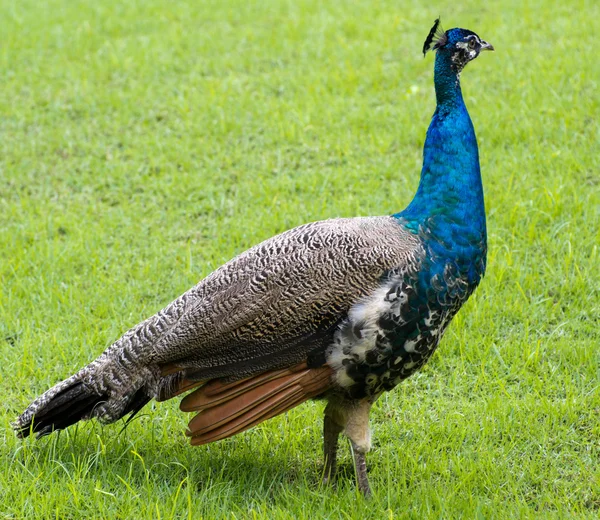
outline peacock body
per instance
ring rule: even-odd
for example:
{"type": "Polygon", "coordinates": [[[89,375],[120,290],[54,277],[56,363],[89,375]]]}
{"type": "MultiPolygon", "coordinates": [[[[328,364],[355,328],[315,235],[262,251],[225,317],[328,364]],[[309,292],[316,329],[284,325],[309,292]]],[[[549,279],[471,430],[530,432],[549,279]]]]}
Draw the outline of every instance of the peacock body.
{"type": "Polygon", "coordinates": [[[324,427],[325,480],[333,477],[339,433],[345,432],[353,444],[359,488],[368,494],[365,454],[370,448],[369,409],[380,394],[391,389],[422,367],[436,348],[449,322],[475,289],[484,275],[486,262],[486,222],[477,144],[474,129],[462,97],[459,76],[465,65],[491,46],[469,30],[453,29],[443,33],[437,20],[425,43],[424,53],[432,46],[436,51],[434,78],[437,106],[426,136],[420,184],[413,200],[405,210],[390,216],[326,220],[300,226],[269,239],[229,261],[155,315],[132,328],[90,364],[38,397],[13,424],[19,435],[47,434],[83,419],[96,418],[107,424],[140,410],[150,399],[166,400],[194,388],[181,402],[182,411],[197,411],[187,433],[195,445],[227,438],[314,397],[327,399],[324,427]]]}

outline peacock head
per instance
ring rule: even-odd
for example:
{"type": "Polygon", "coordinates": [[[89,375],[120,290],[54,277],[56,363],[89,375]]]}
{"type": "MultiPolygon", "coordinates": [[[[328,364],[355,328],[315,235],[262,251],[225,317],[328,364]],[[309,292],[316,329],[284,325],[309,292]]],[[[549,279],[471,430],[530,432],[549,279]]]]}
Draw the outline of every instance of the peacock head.
{"type": "Polygon", "coordinates": [[[435,22],[424,44],[423,49],[424,56],[430,50],[436,50],[438,54],[450,60],[455,71],[460,72],[466,64],[474,59],[484,50],[494,51],[494,47],[489,43],[483,40],[476,34],[470,30],[459,28],[454,28],[444,32],[440,24],[439,17],[435,22]]]}

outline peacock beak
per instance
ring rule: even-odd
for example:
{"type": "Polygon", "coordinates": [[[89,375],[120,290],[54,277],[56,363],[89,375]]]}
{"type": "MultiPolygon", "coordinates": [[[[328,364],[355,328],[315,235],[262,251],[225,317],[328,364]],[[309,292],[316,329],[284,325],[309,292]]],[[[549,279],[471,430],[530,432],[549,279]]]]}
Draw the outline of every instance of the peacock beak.
{"type": "Polygon", "coordinates": [[[492,44],[489,43],[483,40],[481,40],[481,49],[479,50],[486,50],[493,51],[495,50],[492,44]]]}

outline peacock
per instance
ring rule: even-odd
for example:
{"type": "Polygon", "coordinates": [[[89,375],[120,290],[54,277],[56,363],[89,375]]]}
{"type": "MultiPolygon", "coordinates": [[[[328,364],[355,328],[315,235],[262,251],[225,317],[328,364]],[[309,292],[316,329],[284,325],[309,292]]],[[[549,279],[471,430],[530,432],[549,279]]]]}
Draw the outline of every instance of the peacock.
{"type": "Polygon", "coordinates": [[[371,446],[369,413],[377,398],[420,369],[433,354],[449,322],[481,282],[486,266],[486,218],[476,135],[461,92],[460,75],[465,65],[493,46],[471,31],[459,28],[443,31],[437,19],[424,43],[423,52],[435,50],[434,81],[437,105],[426,135],[420,184],[407,209],[393,215],[323,220],[296,227],[258,244],[221,266],[162,310],[129,330],[91,363],[35,399],[12,425],[19,437],[42,436],[92,417],[109,424],[129,414],[130,418],[151,400],[163,401],[189,391],[179,404],[183,412],[196,412],[186,432],[194,446],[230,437],[311,399],[324,399],[324,483],[335,478],[337,446],[341,432],[349,438],[355,463],[357,486],[367,496],[370,492],[365,458],[371,446]]]}

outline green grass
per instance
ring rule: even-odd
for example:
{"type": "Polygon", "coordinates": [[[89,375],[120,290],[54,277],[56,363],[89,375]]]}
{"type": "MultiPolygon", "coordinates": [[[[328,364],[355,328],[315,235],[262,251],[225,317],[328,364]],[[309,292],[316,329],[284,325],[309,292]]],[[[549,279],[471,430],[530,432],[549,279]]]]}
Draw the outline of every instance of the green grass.
{"type": "Polygon", "coordinates": [[[534,518],[597,517],[600,513],[600,130],[598,48],[599,2],[486,2],[467,0],[441,6],[420,2],[315,0],[162,2],[0,1],[0,365],[0,516],[7,518],[534,518]],[[434,18],[441,13],[447,28],[458,25],[473,29],[497,48],[469,66],[462,76],[464,93],[479,139],[488,214],[489,271],[481,287],[451,325],[437,354],[423,371],[378,401],[373,413],[374,449],[368,458],[374,497],[366,502],[356,493],[347,445],[342,449],[342,477],[336,490],[320,487],[322,403],[309,403],[235,438],[201,448],[189,447],[183,433],[187,419],[173,402],[152,405],[121,434],[121,425],[83,424],[40,441],[16,439],[9,424],[33,397],[91,360],[130,326],[158,310],[233,255],[267,237],[304,222],[331,217],[393,213],[407,205],[417,185],[423,138],[434,107],[431,55],[423,60],[419,50],[434,18]]]}

